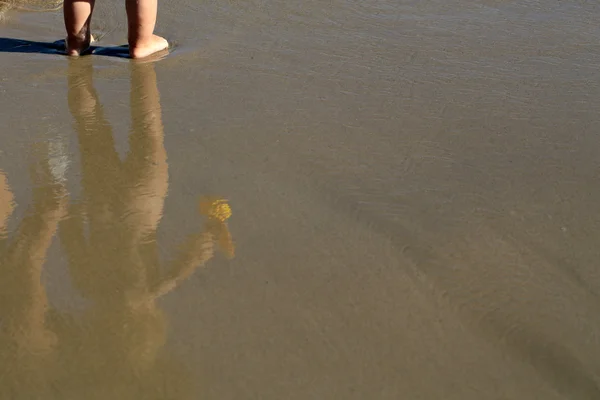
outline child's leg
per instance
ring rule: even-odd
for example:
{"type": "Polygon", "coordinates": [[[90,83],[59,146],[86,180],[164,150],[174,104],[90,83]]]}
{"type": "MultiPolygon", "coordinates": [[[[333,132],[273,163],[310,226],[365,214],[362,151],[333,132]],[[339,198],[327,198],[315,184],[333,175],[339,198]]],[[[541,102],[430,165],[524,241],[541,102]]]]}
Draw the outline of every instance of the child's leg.
{"type": "Polygon", "coordinates": [[[168,42],[163,38],[153,34],[157,16],[157,0],[126,0],[126,7],[128,22],[128,34],[129,50],[131,58],[143,58],[168,47],[168,42]]]}
{"type": "Polygon", "coordinates": [[[66,45],[66,50],[68,55],[75,56],[79,55],[89,47],[91,40],[90,23],[95,0],[64,0],[64,17],[67,34],[66,45]]]}

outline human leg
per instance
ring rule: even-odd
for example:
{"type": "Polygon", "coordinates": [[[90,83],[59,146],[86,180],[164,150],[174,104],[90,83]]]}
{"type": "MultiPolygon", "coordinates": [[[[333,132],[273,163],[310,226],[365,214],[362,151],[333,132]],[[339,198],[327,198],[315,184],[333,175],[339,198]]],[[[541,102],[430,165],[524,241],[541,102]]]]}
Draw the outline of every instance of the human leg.
{"type": "Polygon", "coordinates": [[[95,0],[65,0],[63,10],[64,14],[65,26],[67,32],[66,45],[66,49],[67,55],[73,56],[77,56],[84,52],[90,45],[92,39],[90,30],[90,26],[95,0]]]}
{"type": "Polygon", "coordinates": [[[126,7],[128,23],[128,34],[129,50],[131,58],[143,58],[162,50],[168,48],[168,42],[163,38],[153,33],[155,27],[157,16],[157,9],[158,7],[157,0],[126,0],[126,7]]]}

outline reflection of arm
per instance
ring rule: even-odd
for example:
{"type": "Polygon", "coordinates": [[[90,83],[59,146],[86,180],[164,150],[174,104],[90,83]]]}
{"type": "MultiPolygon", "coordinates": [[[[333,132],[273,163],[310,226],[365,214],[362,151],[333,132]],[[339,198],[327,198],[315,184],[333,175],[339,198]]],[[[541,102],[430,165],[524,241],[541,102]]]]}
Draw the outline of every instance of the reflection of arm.
{"type": "Polygon", "coordinates": [[[214,236],[210,233],[204,232],[202,233],[190,235],[184,243],[178,256],[171,262],[166,276],[151,289],[151,296],[155,299],[160,297],[168,293],[172,290],[182,281],[188,278],[198,268],[210,260],[214,254],[214,236]]]}
{"type": "Polygon", "coordinates": [[[167,156],[164,144],[164,130],[161,119],[161,111],[158,88],[153,64],[132,65],[131,78],[131,109],[132,131],[129,138],[130,150],[124,165],[125,177],[129,191],[125,201],[130,210],[131,224],[138,233],[145,234],[155,231],[161,218],[168,186],[168,177],[167,156]]]}
{"type": "Polygon", "coordinates": [[[228,258],[232,258],[235,252],[233,242],[227,226],[226,221],[231,215],[231,209],[226,200],[218,197],[203,197],[200,202],[200,213],[207,217],[204,232],[189,236],[182,247],[180,254],[171,264],[167,277],[161,280],[151,291],[153,298],[157,298],[167,293],[175,288],[179,283],[187,278],[199,267],[203,265],[213,257],[216,243],[220,249],[228,258]]]}

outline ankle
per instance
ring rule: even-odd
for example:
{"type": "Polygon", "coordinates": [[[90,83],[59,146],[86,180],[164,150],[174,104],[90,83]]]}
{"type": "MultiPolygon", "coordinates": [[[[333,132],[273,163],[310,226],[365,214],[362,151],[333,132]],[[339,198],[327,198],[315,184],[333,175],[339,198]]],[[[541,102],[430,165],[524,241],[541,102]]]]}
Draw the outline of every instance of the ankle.
{"type": "Polygon", "coordinates": [[[137,41],[134,43],[130,43],[129,46],[129,54],[131,58],[142,58],[144,55],[146,46],[145,46],[143,42],[137,41]]]}
{"type": "Polygon", "coordinates": [[[91,36],[89,30],[86,30],[75,34],[69,33],[67,35],[66,41],[69,46],[76,46],[85,44],[90,42],[91,40],[91,36]]]}

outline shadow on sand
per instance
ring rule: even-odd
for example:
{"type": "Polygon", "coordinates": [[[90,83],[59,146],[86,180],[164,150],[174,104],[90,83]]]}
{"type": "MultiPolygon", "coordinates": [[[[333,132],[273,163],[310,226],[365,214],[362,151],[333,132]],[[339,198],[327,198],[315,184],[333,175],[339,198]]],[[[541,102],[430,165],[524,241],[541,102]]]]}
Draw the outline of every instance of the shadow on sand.
{"type": "MultiPolygon", "coordinates": [[[[64,40],[60,40],[55,42],[44,42],[19,39],[12,38],[0,37],[0,53],[25,53],[29,54],[33,53],[44,54],[65,55],[64,51],[65,47],[64,40]]],[[[129,58],[128,47],[127,45],[107,47],[91,45],[86,54],[90,54],[113,57],[125,58],[129,58]]]]}

